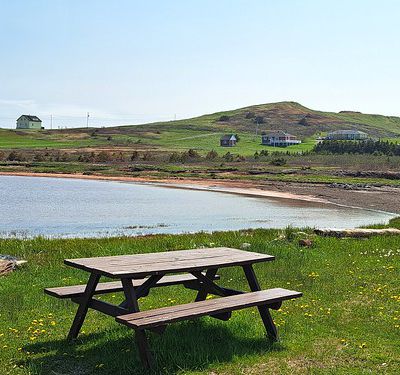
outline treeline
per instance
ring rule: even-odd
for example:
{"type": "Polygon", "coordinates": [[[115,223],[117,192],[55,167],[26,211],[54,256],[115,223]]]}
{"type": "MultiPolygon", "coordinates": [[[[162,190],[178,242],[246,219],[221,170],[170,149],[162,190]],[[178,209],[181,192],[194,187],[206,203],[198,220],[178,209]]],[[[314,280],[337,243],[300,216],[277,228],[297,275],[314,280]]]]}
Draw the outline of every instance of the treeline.
{"type": "Polygon", "coordinates": [[[348,141],[331,140],[327,141],[324,141],[314,146],[314,152],[318,153],[335,154],[373,154],[375,155],[400,156],[400,144],[393,143],[388,141],[376,141],[372,140],[360,141],[348,141]]]}

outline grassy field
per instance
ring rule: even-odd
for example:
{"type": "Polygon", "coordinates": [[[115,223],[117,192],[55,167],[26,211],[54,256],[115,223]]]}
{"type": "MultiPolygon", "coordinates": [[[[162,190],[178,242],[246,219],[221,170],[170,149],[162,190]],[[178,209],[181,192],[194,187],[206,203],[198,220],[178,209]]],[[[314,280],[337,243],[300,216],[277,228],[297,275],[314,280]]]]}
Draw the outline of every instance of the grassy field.
{"type": "MultiPolygon", "coordinates": [[[[84,272],[68,268],[61,262],[66,258],[150,252],[210,246],[225,246],[238,247],[249,242],[251,251],[276,255],[276,261],[255,266],[262,288],[281,287],[302,291],[305,295],[300,299],[284,303],[281,310],[272,312],[280,332],[281,342],[272,344],[267,341],[256,308],[233,313],[231,321],[223,322],[209,318],[174,324],[168,327],[163,336],[150,335],[150,344],[155,353],[158,366],[157,373],[170,374],[368,374],[400,374],[400,295],[399,274],[400,242],[398,237],[374,237],[367,240],[323,238],[315,237],[307,229],[305,234],[297,234],[297,230],[290,228],[282,231],[260,230],[205,234],[156,236],[137,238],[83,239],[53,240],[41,238],[30,240],[0,239],[0,253],[16,255],[29,261],[25,267],[0,280],[0,374],[143,374],[133,339],[133,332],[117,324],[113,319],[91,311],[76,344],[70,344],[64,340],[77,306],[44,295],[42,289],[46,287],[84,283],[87,276],[84,272]],[[307,237],[313,240],[312,248],[299,248],[298,239],[307,237]]],[[[192,301],[195,293],[179,287],[156,290],[140,301],[141,309],[147,309],[192,301]]],[[[244,276],[239,268],[220,269],[221,283],[234,288],[247,288],[244,276]]],[[[108,300],[116,301],[122,298],[119,294],[112,294],[108,300]]]]}
{"type": "Polygon", "coordinates": [[[0,129],[0,149],[37,149],[50,148],[54,149],[63,148],[77,148],[102,145],[107,141],[102,139],[100,140],[91,138],[81,134],[77,135],[72,135],[65,133],[55,132],[47,131],[49,132],[33,131],[19,131],[0,129]]]}

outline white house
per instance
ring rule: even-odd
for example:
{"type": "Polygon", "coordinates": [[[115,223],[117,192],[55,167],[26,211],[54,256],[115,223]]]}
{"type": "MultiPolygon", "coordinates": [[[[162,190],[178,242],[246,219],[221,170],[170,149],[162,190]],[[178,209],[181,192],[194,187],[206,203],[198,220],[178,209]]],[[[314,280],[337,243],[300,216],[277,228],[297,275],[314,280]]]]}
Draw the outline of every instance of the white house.
{"type": "Polygon", "coordinates": [[[325,139],[328,140],[363,140],[368,139],[368,134],[364,132],[356,130],[339,130],[332,132],[328,133],[325,139]]]}
{"type": "Polygon", "coordinates": [[[42,129],[42,122],[37,116],[27,115],[21,115],[17,120],[17,129],[42,129]]]}
{"type": "Polygon", "coordinates": [[[262,143],[263,145],[281,147],[286,147],[291,145],[300,144],[302,140],[298,140],[296,136],[286,133],[282,131],[277,131],[266,134],[262,134],[262,143]]]}

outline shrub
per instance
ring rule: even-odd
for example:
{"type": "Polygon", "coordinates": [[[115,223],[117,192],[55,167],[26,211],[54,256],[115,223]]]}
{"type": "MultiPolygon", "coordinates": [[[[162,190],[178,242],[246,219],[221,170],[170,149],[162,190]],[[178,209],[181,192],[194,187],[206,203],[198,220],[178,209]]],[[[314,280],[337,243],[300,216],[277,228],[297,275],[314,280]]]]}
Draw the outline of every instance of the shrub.
{"type": "Polygon", "coordinates": [[[222,115],[218,120],[220,122],[228,122],[230,119],[230,117],[226,115],[222,115]]]}
{"type": "Polygon", "coordinates": [[[104,151],[101,151],[95,158],[97,162],[106,162],[111,160],[111,156],[108,152],[104,151]]]}
{"type": "Polygon", "coordinates": [[[133,161],[139,158],[137,157],[139,156],[137,151],[133,151],[133,152],[131,156],[130,160],[133,161]]]}
{"type": "Polygon", "coordinates": [[[233,161],[233,155],[229,152],[227,152],[223,157],[225,161],[229,162],[233,161]]]}
{"type": "Polygon", "coordinates": [[[276,166],[282,166],[286,165],[286,159],[282,158],[278,158],[271,160],[270,164],[276,166]]]}
{"type": "Polygon", "coordinates": [[[263,116],[256,116],[253,121],[254,123],[263,124],[265,123],[265,120],[263,116]]]}
{"type": "Polygon", "coordinates": [[[189,148],[188,153],[189,158],[194,159],[196,159],[200,157],[200,156],[197,151],[194,150],[194,149],[190,149],[189,148]]]}
{"type": "Polygon", "coordinates": [[[209,160],[213,160],[217,158],[218,157],[218,153],[214,150],[212,150],[208,152],[206,156],[206,159],[209,160]]]}
{"type": "Polygon", "coordinates": [[[246,113],[245,118],[247,119],[251,119],[255,117],[255,113],[253,112],[249,112],[251,111],[247,112],[246,113]]]}

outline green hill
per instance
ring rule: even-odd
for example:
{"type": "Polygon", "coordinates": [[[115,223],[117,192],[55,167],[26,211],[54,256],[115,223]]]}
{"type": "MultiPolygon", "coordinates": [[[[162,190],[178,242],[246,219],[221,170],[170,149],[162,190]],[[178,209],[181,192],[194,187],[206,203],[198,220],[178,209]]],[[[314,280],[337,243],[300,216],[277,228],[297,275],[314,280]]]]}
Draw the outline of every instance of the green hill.
{"type": "Polygon", "coordinates": [[[389,138],[400,137],[400,117],[366,114],[350,111],[343,111],[338,113],[313,110],[294,102],[279,102],[251,106],[238,109],[210,114],[183,120],[136,125],[101,128],[84,128],[60,130],[28,131],[0,130],[0,148],[51,148],[131,145],[144,146],[160,149],[172,149],[197,148],[206,150],[217,146],[220,134],[229,132],[238,133],[244,142],[250,145],[259,143],[255,136],[256,132],[276,130],[284,130],[297,136],[307,143],[312,144],[314,139],[318,134],[339,129],[355,129],[364,131],[374,137],[389,138]]]}

